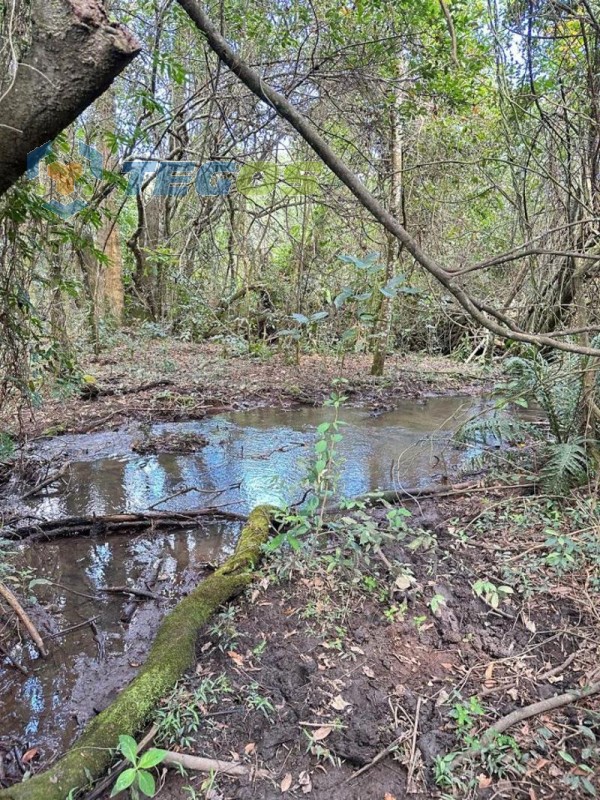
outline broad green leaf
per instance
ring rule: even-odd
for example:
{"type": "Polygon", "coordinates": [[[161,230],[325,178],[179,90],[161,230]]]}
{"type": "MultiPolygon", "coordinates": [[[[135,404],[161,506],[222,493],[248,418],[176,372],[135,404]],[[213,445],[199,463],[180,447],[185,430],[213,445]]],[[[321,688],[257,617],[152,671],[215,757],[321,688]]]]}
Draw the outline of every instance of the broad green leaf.
{"type": "Polygon", "coordinates": [[[304,325],[305,325],[309,323],[309,318],[306,316],[302,314],[299,313],[295,313],[291,315],[291,318],[298,322],[299,324],[304,325]]]}
{"type": "Polygon", "coordinates": [[[138,767],[141,769],[148,769],[157,765],[165,758],[167,751],[156,748],[151,748],[142,755],[138,763],[138,767]]]}
{"type": "Polygon", "coordinates": [[[137,770],[134,768],[128,768],[119,775],[111,792],[111,797],[126,789],[133,784],[137,774],[137,770]]]}
{"type": "Polygon", "coordinates": [[[140,789],[143,794],[150,798],[154,797],[156,790],[155,780],[153,775],[151,773],[141,769],[138,773],[138,784],[140,789]]]}
{"type": "Polygon", "coordinates": [[[125,735],[119,735],[119,749],[126,759],[135,765],[137,758],[137,743],[131,736],[125,735]]]}

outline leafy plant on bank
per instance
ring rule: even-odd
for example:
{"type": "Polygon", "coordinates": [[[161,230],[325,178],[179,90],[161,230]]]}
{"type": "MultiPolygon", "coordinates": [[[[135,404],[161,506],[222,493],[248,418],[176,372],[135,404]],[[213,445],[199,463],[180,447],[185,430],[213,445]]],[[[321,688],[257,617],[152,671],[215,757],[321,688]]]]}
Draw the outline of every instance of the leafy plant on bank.
{"type": "Polygon", "coordinates": [[[128,788],[133,800],[139,800],[140,794],[152,798],[156,793],[156,784],[154,776],[150,770],[162,762],[166,755],[166,750],[152,748],[138,756],[136,741],[130,736],[122,734],[119,738],[119,750],[125,759],[131,766],[126,769],[119,775],[111,792],[111,798],[128,788]]]}
{"type": "Polygon", "coordinates": [[[337,448],[343,437],[340,430],[345,423],[340,418],[340,408],[347,398],[343,395],[334,392],[324,405],[333,408],[333,420],[321,423],[317,428],[317,439],[314,446],[313,459],[309,466],[303,485],[306,490],[306,500],[297,508],[282,514],[280,520],[283,530],[270,540],[266,547],[267,551],[276,551],[286,544],[294,551],[299,551],[309,534],[314,538],[323,528],[326,506],[335,491],[338,476],[337,463],[337,448]]]}
{"type": "MultiPolygon", "coordinates": [[[[523,445],[528,441],[532,444],[532,454],[539,463],[539,474],[545,490],[549,493],[561,495],[596,475],[599,443],[595,433],[597,422],[596,415],[599,380],[595,372],[590,373],[589,359],[575,354],[553,354],[551,359],[531,347],[520,355],[509,358],[505,364],[507,380],[495,389],[495,405],[493,411],[468,421],[457,434],[458,439],[476,446],[523,445]],[[531,403],[543,413],[545,426],[531,425],[516,415],[515,407],[528,408],[531,403]]],[[[505,461],[511,457],[505,454],[505,461]]]]}

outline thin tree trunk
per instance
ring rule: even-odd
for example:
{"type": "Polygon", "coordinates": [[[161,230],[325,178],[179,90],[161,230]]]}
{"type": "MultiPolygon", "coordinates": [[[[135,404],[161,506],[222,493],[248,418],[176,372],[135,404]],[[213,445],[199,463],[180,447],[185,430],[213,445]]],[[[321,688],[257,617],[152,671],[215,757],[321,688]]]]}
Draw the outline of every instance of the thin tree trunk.
{"type": "MultiPolygon", "coordinates": [[[[403,207],[403,136],[400,118],[400,112],[403,101],[403,94],[399,87],[396,91],[395,100],[390,112],[390,166],[391,170],[390,213],[395,217],[400,217],[403,207]]],[[[393,309],[392,300],[378,291],[377,308],[373,327],[374,347],[371,375],[376,376],[383,376],[391,328],[393,309]]],[[[396,238],[388,231],[386,235],[387,244],[386,261],[386,267],[384,275],[384,286],[394,277],[394,268],[398,255],[398,243],[396,238]]],[[[401,59],[398,66],[398,79],[403,75],[403,64],[401,59]]]]}

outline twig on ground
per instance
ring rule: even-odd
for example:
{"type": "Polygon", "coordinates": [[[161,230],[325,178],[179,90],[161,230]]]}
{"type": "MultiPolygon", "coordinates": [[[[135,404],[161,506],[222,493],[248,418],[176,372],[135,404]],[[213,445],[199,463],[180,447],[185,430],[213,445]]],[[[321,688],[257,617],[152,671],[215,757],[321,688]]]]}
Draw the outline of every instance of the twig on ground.
{"type": "Polygon", "coordinates": [[[112,412],[106,416],[96,421],[92,424],[78,431],[78,433],[83,434],[91,433],[100,427],[108,422],[116,416],[125,413],[125,409],[119,409],[112,412]]]}
{"type": "Polygon", "coordinates": [[[0,596],[4,598],[11,607],[22,622],[39,651],[42,657],[48,657],[48,652],[39,633],[31,620],[15,596],[5,585],[0,583],[0,596]]]}
{"type": "Polygon", "coordinates": [[[55,633],[50,634],[48,638],[57,638],[65,635],[71,632],[91,624],[91,623],[96,621],[100,615],[95,616],[62,630],[55,633]]]}
{"type": "Polygon", "coordinates": [[[501,734],[517,724],[538,715],[549,712],[594,695],[600,693],[600,680],[580,689],[572,689],[564,693],[529,705],[516,710],[500,719],[484,731],[480,738],[477,748],[471,748],[459,754],[453,761],[453,766],[456,767],[462,764],[482,747],[491,743],[496,735],[501,734]]]}
{"type": "Polygon", "coordinates": [[[413,777],[416,765],[416,745],[420,719],[420,714],[421,706],[423,702],[423,698],[419,696],[417,702],[415,717],[411,743],[411,749],[406,784],[406,789],[409,794],[413,791],[412,784],[413,777]]]}
{"type": "Polygon", "coordinates": [[[355,772],[348,778],[346,779],[345,783],[348,783],[354,780],[369,770],[389,754],[407,738],[409,733],[404,732],[385,748],[381,751],[368,763],[355,772]]]}
{"type": "Polygon", "coordinates": [[[572,689],[562,694],[537,702],[516,710],[503,717],[487,729],[481,737],[481,743],[485,745],[492,741],[495,735],[502,733],[517,724],[532,717],[560,708],[591,696],[600,692],[600,680],[581,689],[572,689]]]}
{"type": "Polygon", "coordinates": [[[575,651],[569,655],[563,663],[558,666],[551,669],[537,676],[537,681],[543,681],[555,676],[559,674],[567,668],[574,661],[579,652],[575,651]]]}
{"type": "Polygon", "coordinates": [[[8,659],[11,664],[24,675],[28,677],[29,673],[25,667],[15,660],[8,650],[7,650],[0,644],[0,652],[4,657],[8,659]]]}

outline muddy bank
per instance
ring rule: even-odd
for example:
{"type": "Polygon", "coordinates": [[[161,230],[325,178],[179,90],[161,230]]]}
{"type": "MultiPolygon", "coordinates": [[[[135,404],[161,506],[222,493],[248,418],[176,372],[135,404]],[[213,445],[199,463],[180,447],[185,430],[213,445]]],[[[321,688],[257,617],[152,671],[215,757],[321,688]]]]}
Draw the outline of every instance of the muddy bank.
{"type": "MultiPolygon", "coordinates": [[[[218,678],[221,687],[204,708],[208,714],[199,731],[187,736],[184,751],[222,758],[234,758],[272,771],[272,780],[240,781],[217,776],[212,786],[217,796],[248,800],[310,795],[317,800],[379,800],[404,797],[577,798],[587,795],[576,779],[580,774],[597,784],[597,752],[585,741],[600,733],[600,703],[596,697],[518,725],[509,732],[513,738],[481,759],[460,768],[445,787],[434,782],[442,769],[436,762],[465,746],[465,736],[476,737],[496,719],[520,707],[585,683],[596,668],[597,627],[592,611],[556,591],[559,581],[531,603],[524,599],[521,586],[496,609],[474,592],[473,585],[482,575],[501,585],[500,561],[519,557],[526,548],[497,517],[495,521],[496,542],[473,531],[465,544],[461,531],[493,504],[522,510],[528,500],[491,495],[486,500],[467,498],[415,504],[406,535],[382,546],[385,561],[344,553],[352,566],[331,568],[331,559],[319,552],[309,569],[296,570],[292,582],[280,578],[277,562],[251,592],[249,602],[223,613],[217,625],[198,642],[196,674],[186,683],[183,701],[174,697],[163,713],[172,714],[218,678]],[[212,720],[210,711],[231,712],[212,720]],[[579,771],[570,758],[589,767],[579,771]]],[[[169,800],[182,800],[204,780],[192,774],[182,778],[170,776],[162,795],[169,800]]],[[[388,525],[381,509],[371,516],[383,530],[388,525]]]]}
{"type": "Polygon", "coordinates": [[[299,365],[292,364],[282,355],[275,353],[261,359],[246,355],[234,357],[217,344],[188,344],[172,340],[138,340],[122,337],[122,344],[82,364],[86,384],[47,388],[41,407],[20,415],[21,425],[8,407],[0,418],[0,429],[27,437],[118,428],[125,419],[170,421],[196,419],[227,409],[247,409],[267,406],[288,408],[298,404],[321,405],[331,392],[336,380],[343,379],[345,392],[354,404],[378,410],[393,408],[397,400],[450,392],[479,392],[486,382],[479,367],[455,363],[448,359],[408,355],[389,357],[384,378],[374,378],[369,375],[371,357],[360,355],[347,356],[343,366],[338,358],[315,355],[302,356],[299,365]]]}

